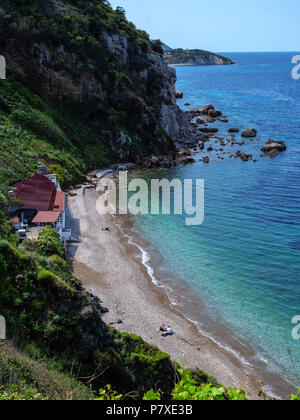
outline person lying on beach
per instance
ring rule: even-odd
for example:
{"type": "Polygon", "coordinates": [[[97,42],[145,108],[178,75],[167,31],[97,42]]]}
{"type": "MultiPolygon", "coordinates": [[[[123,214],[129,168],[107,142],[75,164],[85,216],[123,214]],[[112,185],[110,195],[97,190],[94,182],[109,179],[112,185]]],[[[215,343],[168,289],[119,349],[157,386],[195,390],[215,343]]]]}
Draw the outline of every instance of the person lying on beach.
{"type": "Polygon", "coordinates": [[[174,334],[174,333],[170,326],[167,329],[161,330],[163,338],[164,337],[173,336],[174,334]]]}
{"type": "Polygon", "coordinates": [[[171,336],[174,334],[174,333],[170,326],[167,328],[167,334],[171,336]]]}
{"type": "Polygon", "coordinates": [[[160,327],[159,332],[165,333],[167,330],[164,324],[161,326],[160,327]]]}

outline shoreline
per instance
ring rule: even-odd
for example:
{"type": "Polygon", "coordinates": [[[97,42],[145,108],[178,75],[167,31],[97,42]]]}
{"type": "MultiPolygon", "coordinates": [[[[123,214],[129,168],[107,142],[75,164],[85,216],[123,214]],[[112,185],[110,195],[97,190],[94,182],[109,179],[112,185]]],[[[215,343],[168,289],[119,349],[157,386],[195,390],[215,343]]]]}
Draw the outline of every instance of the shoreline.
{"type": "MultiPolygon", "coordinates": [[[[288,381],[276,374],[266,371],[267,365],[262,362],[254,365],[255,352],[250,352],[246,344],[239,342],[228,332],[229,346],[212,338],[214,334],[205,334],[205,330],[222,332],[221,337],[225,332],[215,323],[210,323],[204,312],[202,321],[207,328],[200,332],[199,324],[187,316],[182,308],[176,308],[167,289],[168,285],[160,280],[158,275],[157,284],[154,283],[154,266],[149,264],[149,254],[130,230],[131,225],[127,216],[99,215],[96,211],[97,191],[81,189],[77,191],[77,196],[69,198],[67,210],[69,222],[76,237],[81,238],[81,243],[68,245],[68,260],[71,265],[74,276],[81,280],[86,289],[100,298],[109,312],[102,317],[106,323],[116,325],[117,329],[141,336],[146,341],[168,353],[172,359],[184,366],[197,367],[216,379],[225,386],[245,389],[251,392],[251,399],[258,399],[258,393],[261,388],[270,397],[284,398],[294,392],[294,388],[288,381]],[[172,337],[162,338],[157,329],[163,323],[172,326],[176,334],[172,337]],[[101,228],[111,227],[111,232],[102,232],[101,228]],[[240,345],[240,349],[234,354],[234,349],[240,345]],[[145,251],[143,260],[140,256],[145,251]],[[263,381],[265,386],[260,386],[263,381]]],[[[179,286],[185,294],[184,284],[177,281],[178,297],[183,297],[179,286]]]]}

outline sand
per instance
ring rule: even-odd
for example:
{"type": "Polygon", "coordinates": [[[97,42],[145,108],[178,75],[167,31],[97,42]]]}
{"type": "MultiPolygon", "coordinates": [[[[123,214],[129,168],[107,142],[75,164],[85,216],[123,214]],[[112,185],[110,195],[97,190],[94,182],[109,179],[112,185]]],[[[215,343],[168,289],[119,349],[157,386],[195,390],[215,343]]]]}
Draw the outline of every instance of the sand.
{"type": "Polygon", "coordinates": [[[123,223],[128,223],[128,216],[99,215],[96,210],[96,201],[99,194],[93,189],[82,189],[76,191],[78,196],[68,197],[67,216],[67,226],[72,228],[73,237],[80,239],[80,242],[68,245],[68,258],[75,277],[81,280],[85,288],[100,298],[104,305],[109,311],[103,318],[105,322],[114,324],[117,329],[138,335],[167,353],[183,366],[196,367],[215,377],[222,385],[246,389],[251,392],[251,399],[257,399],[261,385],[259,381],[263,381],[265,385],[262,389],[270,395],[283,398],[295,390],[289,383],[279,376],[268,372],[264,364],[258,365],[257,369],[251,364],[244,363],[229,350],[222,348],[209,338],[201,334],[195,324],[173,307],[164,289],[157,287],[153,282],[142,262],[140,252],[135,246],[128,243],[128,239],[119,227],[123,223]],[[162,323],[172,326],[175,333],[172,337],[162,337],[158,330],[162,323]],[[111,232],[101,230],[110,226],[111,232]],[[118,320],[122,320],[122,324],[117,324],[118,320]]]}

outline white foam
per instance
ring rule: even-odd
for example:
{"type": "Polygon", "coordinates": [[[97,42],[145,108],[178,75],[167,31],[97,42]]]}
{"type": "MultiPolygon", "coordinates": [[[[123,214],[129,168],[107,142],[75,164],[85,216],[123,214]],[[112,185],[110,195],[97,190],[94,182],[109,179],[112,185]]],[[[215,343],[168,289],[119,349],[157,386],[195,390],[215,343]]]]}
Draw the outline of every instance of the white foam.
{"type": "Polygon", "coordinates": [[[123,231],[124,236],[128,239],[128,243],[138,248],[141,253],[142,264],[146,267],[148,275],[149,275],[153,283],[157,286],[162,288],[163,287],[155,276],[154,274],[154,270],[150,264],[149,261],[151,261],[151,259],[150,255],[144,248],[134,241],[133,240],[131,236],[126,234],[123,231]]]}

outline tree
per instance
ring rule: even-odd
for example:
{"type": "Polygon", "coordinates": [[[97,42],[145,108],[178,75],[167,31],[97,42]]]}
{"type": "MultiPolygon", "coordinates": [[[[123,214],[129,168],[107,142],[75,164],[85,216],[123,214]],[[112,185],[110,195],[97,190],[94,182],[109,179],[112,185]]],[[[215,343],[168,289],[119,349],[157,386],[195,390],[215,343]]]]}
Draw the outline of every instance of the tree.
{"type": "Polygon", "coordinates": [[[48,226],[41,230],[41,232],[37,241],[37,252],[41,255],[48,257],[53,255],[57,255],[63,258],[65,253],[64,254],[64,249],[63,245],[60,240],[60,237],[57,231],[55,231],[52,227],[48,226]]]}

